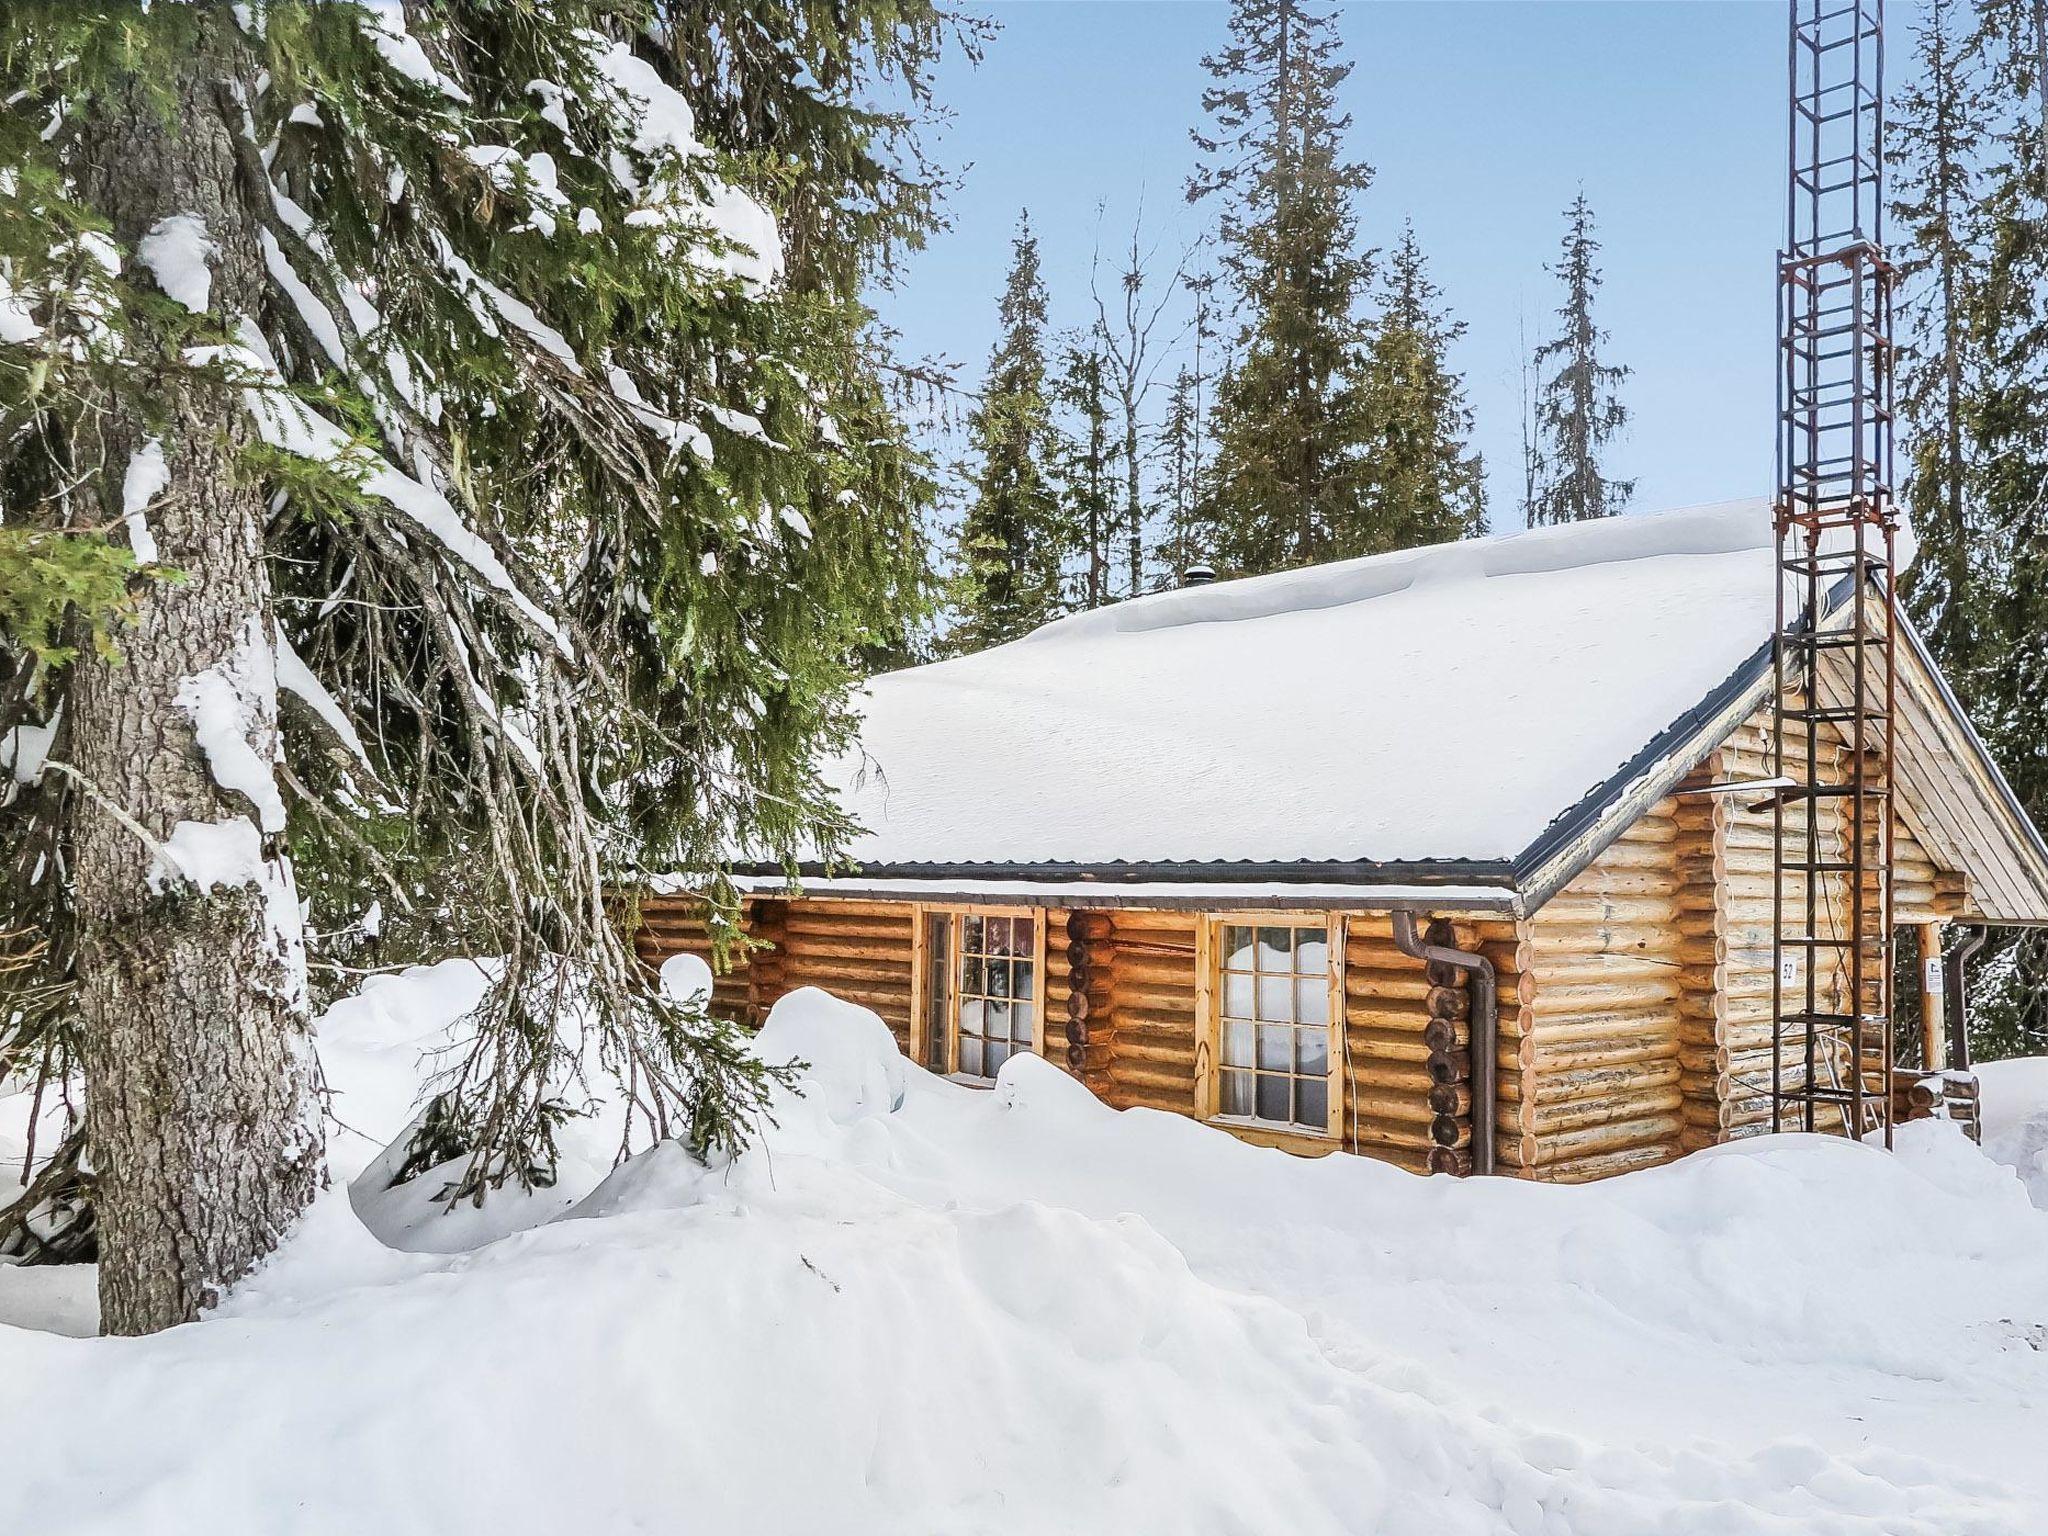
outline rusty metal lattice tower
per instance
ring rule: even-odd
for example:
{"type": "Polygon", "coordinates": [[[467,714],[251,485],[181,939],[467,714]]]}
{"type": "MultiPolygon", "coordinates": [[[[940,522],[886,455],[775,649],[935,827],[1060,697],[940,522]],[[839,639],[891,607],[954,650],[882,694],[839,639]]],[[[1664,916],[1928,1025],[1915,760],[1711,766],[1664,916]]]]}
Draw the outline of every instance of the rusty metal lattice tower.
{"type": "Polygon", "coordinates": [[[1883,247],[1883,0],[1789,0],[1790,106],[1787,242],[1779,266],[1776,692],[1772,1024],[1773,1128],[1891,1134],[1894,819],[1889,744],[1894,705],[1893,274],[1883,247]]]}

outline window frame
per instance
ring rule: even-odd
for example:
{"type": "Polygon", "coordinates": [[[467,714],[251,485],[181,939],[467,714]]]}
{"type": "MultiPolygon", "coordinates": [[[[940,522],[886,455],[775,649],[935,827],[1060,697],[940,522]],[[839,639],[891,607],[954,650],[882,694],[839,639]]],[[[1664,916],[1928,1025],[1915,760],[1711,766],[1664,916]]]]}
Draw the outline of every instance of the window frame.
{"type": "Polygon", "coordinates": [[[1049,981],[1046,968],[1049,909],[1028,904],[919,902],[914,904],[911,1056],[921,1067],[927,1061],[931,1023],[929,919],[942,917],[946,922],[946,1077],[951,1081],[983,1090],[993,1085],[993,1077],[968,1077],[959,1072],[959,1013],[963,967],[961,935],[964,920],[971,917],[1027,918],[1035,925],[1030,957],[1035,983],[1030,1052],[1042,1058],[1045,1054],[1049,981]]]}
{"type": "Polygon", "coordinates": [[[1346,1040],[1345,978],[1348,920],[1344,913],[1310,910],[1247,910],[1204,913],[1197,929],[1196,1107],[1199,1119],[1241,1135],[1274,1142],[1301,1141],[1319,1145],[1341,1143],[1350,1092],[1346,1040]],[[1223,930],[1229,926],[1272,927],[1323,927],[1328,956],[1327,1116],[1323,1128],[1220,1113],[1219,1106],[1222,1070],[1221,1039],[1223,1021],[1223,930]]]}

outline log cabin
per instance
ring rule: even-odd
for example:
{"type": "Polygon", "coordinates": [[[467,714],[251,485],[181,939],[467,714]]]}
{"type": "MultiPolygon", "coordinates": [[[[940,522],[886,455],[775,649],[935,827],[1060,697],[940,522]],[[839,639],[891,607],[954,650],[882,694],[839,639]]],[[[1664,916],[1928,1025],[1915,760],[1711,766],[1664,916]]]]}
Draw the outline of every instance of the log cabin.
{"type": "MultiPolygon", "coordinates": [[[[641,956],[719,952],[714,1007],[751,1021],[793,988],[814,984],[876,1010],[914,1061],[969,1084],[990,1085],[1011,1054],[1042,1054],[1112,1104],[1195,1116],[1248,1140],[1311,1155],[1343,1150],[1422,1170],[1578,1182],[1641,1168],[1772,1126],[1773,1012],[1774,551],[1768,505],[1742,502],[1501,536],[1163,592],[1062,619],[1001,648],[875,678],[864,695],[860,747],[831,771],[861,832],[837,862],[739,869],[745,942],[714,947],[700,894],[686,878],[650,881],[633,918],[641,956]]],[[[1943,934],[1961,926],[2048,923],[2048,851],[1917,636],[1901,620],[1893,754],[1896,920],[1927,964],[1921,1063],[1899,1099],[1907,1113],[1973,1108],[1960,1028],[1941,1019],[1943,934]]],[[[1823,731],[1824,769],[1846,761],[1849,743],[1823,731]]],[[[1838,588],[1819,622],[1839,625],[1851,610],[1838,588]]]]}

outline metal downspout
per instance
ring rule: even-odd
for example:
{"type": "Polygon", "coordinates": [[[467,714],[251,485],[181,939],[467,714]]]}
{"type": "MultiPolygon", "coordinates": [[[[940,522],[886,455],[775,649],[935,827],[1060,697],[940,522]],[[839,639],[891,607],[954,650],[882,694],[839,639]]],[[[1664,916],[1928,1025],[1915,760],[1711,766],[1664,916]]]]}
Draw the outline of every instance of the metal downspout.
{"type": "Polygon", "coordinates": [[[1989,928],[1978,926],[1947,953],[1943,961],[1946,972],[1950,1038],[1950,1064],[1960,1070],[1970,1070],[1971,1062],[1967,1033],[1965,965],[1988,944],[1989,928]]]}
{"type": "Polygon", "coordinates": [[[1391,914],[1396,948],[1410,957],[1441,963],[1470,973],[1473,1002],[1471,1012],[1473,1071],[1473,1172],[1481,1176],[1495,1173],[1497,1102],[1497,979],[1493,965],[1482,954],[1424,942],[1418,932],[1414,912],[1399,909],[1391,914]]]}

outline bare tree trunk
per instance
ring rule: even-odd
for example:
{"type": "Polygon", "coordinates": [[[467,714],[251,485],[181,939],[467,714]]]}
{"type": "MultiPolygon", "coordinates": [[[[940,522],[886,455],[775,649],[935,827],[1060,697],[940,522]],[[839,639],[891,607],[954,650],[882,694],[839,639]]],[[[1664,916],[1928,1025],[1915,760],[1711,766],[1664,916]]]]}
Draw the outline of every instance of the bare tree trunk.
{"type": "MultiPolygon", "coordinates": [[[[275,1246],[309,1202],[324,1175],[295,897],[283,855],[268,847],[270,889],[246,882],[203,891],[172,877],[129,820],[160,841],[182,823],[255,822],[251,805],[216,786],[177,694],[183,681],[234,657],[238,647],[272,645],[262,492],[234,464],[235,446],[249,435],[234,392],[169,372],[135,396],[155,399],[171,483],[148,513],[162,561],[184,579],[143,583],[135,626],[121,634],[118,663],[88,656],[74,668],[68,714],[79,807],[74,829],[79,985],[91,1158],[97,1177],[102,1325],[108,1333],[143,1333],[191,1319],[275,1246]]],[[[134,84],[84,128],[85,194],[130,251],[160,218],[196,214],[217,246],[210,308],[225,316],[256,312],[264,287],[263,261],[241,189],[224,78],[241,41],[222,7],[201,25],[200,47],[152,69],[155,99],[134,84]]],[[[118,520],[126,463],[146,431],[129,400],[107,400],[102,505],[118,520]]],[[[276,756],[276,688],[259,683],[244,711],[249,743],[264,763],[276,756]]]]}

